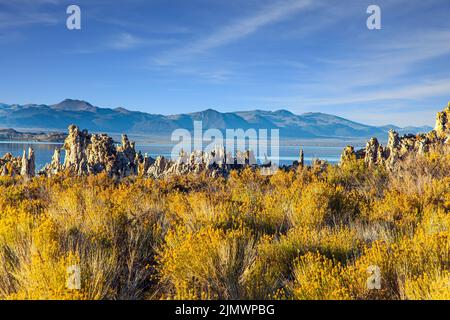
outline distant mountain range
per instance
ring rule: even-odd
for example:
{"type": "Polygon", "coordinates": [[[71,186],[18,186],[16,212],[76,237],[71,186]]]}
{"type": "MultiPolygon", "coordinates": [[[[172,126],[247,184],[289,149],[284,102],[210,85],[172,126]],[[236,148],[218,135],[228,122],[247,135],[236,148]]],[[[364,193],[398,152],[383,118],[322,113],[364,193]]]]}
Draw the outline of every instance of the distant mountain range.
{"type": "Polygon", "coordinates": [[[19,132],[13,129],[0,129],[0,140],[11,141],[24,141],[47,142],[56,142],[60,143],[64,141],[67,136],[67,133],[57,132],[53,132],[49,133],[43,132],[19,132]]]}
{"type": "Polygon", "coordinates": [[[122,108],[102,108],[96,107],[85,101],[67,99],[55,105],[40,105],[36,104],[22,105],[14,105],[0,104],[0,127],[40,130],[65,131],[70,124],[75,124],[84,129],[95,132],[141,134],[164,137],[170,135],[173,130],[180,128],[192,130],[194,121],[202,121],[204,130],[213,128],[221,130],[230,129],[280,129],[280,137],[285,138],[365,138],[373,136],[384,136],[389,129],[394,129],[400,133],[412,133],[427,132],[433,129],[429,126],[400,128],[392,125],[379,127],[362,124],[332,115],[320,113],[308,113],[297,115],[286,110],[266,111],[261,110],[223,113],[210,109],[200,112],[167,116],[133,111],[122,108]]]}

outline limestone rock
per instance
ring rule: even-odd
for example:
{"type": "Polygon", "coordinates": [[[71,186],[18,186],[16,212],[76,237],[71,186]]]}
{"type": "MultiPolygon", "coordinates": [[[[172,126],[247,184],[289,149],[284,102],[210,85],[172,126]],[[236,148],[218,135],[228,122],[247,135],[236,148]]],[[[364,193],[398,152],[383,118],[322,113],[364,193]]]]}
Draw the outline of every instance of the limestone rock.
{"type": "Polygon", "coordinates": [[[300,152],[298,165],[303,168],[304,166],[304,153],[303,149],[300,149],[300,152]]]}
{"type": "Polygon", "coordinates": [[[28,158],[26,152],[24,149],[23,155],[21,159],[21,168],[20,172],[21,176],[29,178],[35,176],[35,157],[33,149],[30,147],[28,151],[28,158]]]}
{"type": "Polygon", "coordinates": [[[62,171],[66,171],[75,175],[83,175],[96,174],[106,172],[109,176],[122,177],[138,174],[138,161],[143,161],[143,157],[136,153],[134,143],[129,141],[126,135],[122,136],[122,145],[116,146],[112,138],[105,134],[89,134],[86,129],[82,131],[76,126],[72,124],[69,128],[69,133],[64,143],[65,157],[63,165],[60,162],[60,150],[56,150],[52,160],[51,164],[46,166],[40,173],[47,175],[52,175],[62,171]]]}
{"type": "Polygon", "coordinates": [[[235,159],[222,147],[217,146],[209,152],[197,151],[188,154],[182,150],[177,160],[170,160],[160,156],[154,160],[147,155],[143,156],[135,151],[135,144],[129,140],[126,134],[122,136],[121,145],[115,146],[113,139],[105,134],[89,134],[86,130],[80,131],[78,127],[71,125],[69,129],[69,133],[63,147],[66,153],[64,164],[60,165],[60,154],[55,152],[52,163],[44,168],[41,174],[52,175],[63,170],[76,175],[86,175],[104,172],[111,176],[120,178],[132,175],[138,175],[156,178],[160,178],[172,175],[179,175],[189,173],[197,173],[206,172],[212,176],[227,175],[230,170],[251,166],[257,166],[256,158],[252,151],[237,152],[235,159]]]}
{"type": "MultiPolygon", "coordinates": [[[[402,160],[411,155],[423,155],[433,150],[449,150],[450,146],[450,103],[443,111],[438,113],[436,119],[436,126],[434,130],[426,134],[410,135],[399,136],[397,132],[390,130],[388,136],[388,142],[386,147],[381,146],[376,138],[371,138],[367,143],[366,148],[355,152],[356,159],[363,159],[368,166],[377,165],[383,165],[389,170],[393,170],[402,160]]],[[[347,161],[352,155],[352,148],[345,148],[341,157],[341,163],[347,161]]]]}
{"type": "Polygon", "coordinates": [[[91,137],[86,130],[80,131],[78,127],[72,124],[69,128],[69,132],[68,136],[65,141],[63,146],[65,153],[64,168],[74,173],[79,174],[87,173],[87,148],[90,142],[91,137]]]}
{"type": "Polygon", "coordinates": [[[356,156],[355,151],[353,146],[347,146],[344,150],[341,156],[340,163],[342,165],[344,165],[346,163],[356,160],[356,156]]]}
{"type": "Polygon", "coordinates": [[[52,157],[51,163],[50,164],[46,164],[38,173],[40,175],[45,175],[49,177],[58,174],[58,173],[63,171],[63,166],[61,163],[61,150],[60,148],[56,148],[52,157]]]}
{"type": "Polygon", "coordinates": [[[319,159],[314,159],[312,162],[311,166],[313,170],[313,171],[318,172],[323,172],[327,169],[328,163],[327,161],[319,159]]]}
{"type": "Polygon", "coordinates": [[[63,168],[61,164],[61,149],[57,148],[56,148],[52,157],[51,165],[52,173],[54,173],[55,174],[61,172],[63,168]]]}
{"type": "Polygon", "coordinates": [[[194,151],[188,155],[182,150],[179,155],[178,159],[170,160],[163,157],[158,157],[145,171],[145,176],[156,178],[160,178],[172,175],[179,175],[191,173],[198,174],[204,172],[212,177],[225,176],[232,170],[238,170],[247,167],[256,167],[256,159],[252,151],[237,152],[235,159],[222,147],[216,146],[214,149],[208,152],[202,151],[194,151]]]}
{"type": "Polygon", "coordinates": [[[369,166],[376,165],[379,161],[380,149],[380,145],[377,139],[378,138],[372,138],[367,142],[365,152],[365,163],[369,166]]]}
{"type": "Polygon", "coordinates": [[[21,168],[22,164],[22,160],[20,156],[16,158],[10,153],[6,153],[1,159],[0,157],[0,174],[3,176],[11,176],[20,175],[21,168]]]}
{"type": "Polygon", "coordinates": [[[436,117],[436,121],[435,130],[438,136],[445,139],[449,137],[450,135],[450,101],[447,106],[443,111],[438,113],[436,117]]]}
{"type": "Polygon", "coordinates": [[[16,176],[21,175],[26,178],[30,178],[35,176],[36,172],[35,163],[35,157],[33,149],[29,147],[28,152],[28,156],[25,149],[23,153],[23,156],[15,157],[10,153],[5,154],[0,160],[0,176],[16,176]]]}

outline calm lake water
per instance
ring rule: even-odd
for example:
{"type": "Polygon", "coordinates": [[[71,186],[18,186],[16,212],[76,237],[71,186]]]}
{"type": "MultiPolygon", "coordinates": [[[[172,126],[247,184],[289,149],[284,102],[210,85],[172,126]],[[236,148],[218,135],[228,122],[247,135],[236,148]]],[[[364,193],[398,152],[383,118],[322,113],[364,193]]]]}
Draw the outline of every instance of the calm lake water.
{"type": "MultiPolygon", "coordinates": [[[[0,157],[9,152],[16,156],[22,155],[24,149],[28,149],[30,146],[35,150],[36,160],[36,165],[38,170],[50,162],[55,149],[60,148],[63,144],[53,143],[22,142],[0,141],[0,157]]],[[[309,163],[314,159],[319,158],[334,163],[339,161],[344,145],[339,145],[327,146],[322,144],[320,145],[310,145],[302,146],[305,156],[305,162],[309,163]]],[[[135,148],[143,153],[147,153],[152,157],[160,156],[170,157],[170,155],[173,145],[168,143],[140,144],[138,143],[135,148]]],[[[280,164],[285,165],[292,164],[292,162],[298,160],[300,147],[297,145],[280,145],[280,164]]],[[[62,154],[62,159],[64,159],[64,154],[62,154]]]]}

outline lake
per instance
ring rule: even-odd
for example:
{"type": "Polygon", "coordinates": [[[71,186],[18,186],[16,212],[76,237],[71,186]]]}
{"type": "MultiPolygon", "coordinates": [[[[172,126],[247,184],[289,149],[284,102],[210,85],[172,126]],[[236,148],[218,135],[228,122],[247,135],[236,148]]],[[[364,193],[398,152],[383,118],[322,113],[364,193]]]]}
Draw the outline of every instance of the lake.
{"type": "MultiPolygon", "coordinates": [[[[50,163],[55,149],[63,145],[59,143],[25,142],[0,141],[0,157],[9,152],[15,156],[22,155],[24,149],[31,147],[35,150],[36,162],[36,166],[38,170],[45,166],[45,164],[50,163]]],[[[323,142],[317,145],[312,145],[308,142],[310,145],[304,145],[307,143],[303,141],[301,145],[303,149],[306,163],[310,163],[314,159],[321,159],[326,160],[332,163],[336,163],[340,160],[340,156],[345,145],[345,143],[334,144],[326,146],[323,142]]],[[[136,143],[136,150],[140,150],[143,154],[146,153],[152,157],[161,156],[169,157],[174,144],[166,143],[148,143],[142,144],[136,143]]],[[[293,144],[292,142],[284,144],[280,140],[280,165],[288,165],[299,159],[300,144],[293,144]]]]}

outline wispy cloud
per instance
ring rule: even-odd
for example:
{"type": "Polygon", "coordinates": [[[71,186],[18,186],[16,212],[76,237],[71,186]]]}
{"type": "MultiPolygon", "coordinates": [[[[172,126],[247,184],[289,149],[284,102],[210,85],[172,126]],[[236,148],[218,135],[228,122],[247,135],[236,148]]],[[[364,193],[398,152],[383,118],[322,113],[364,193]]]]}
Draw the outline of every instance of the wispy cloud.
{"type": "Polygon", "coordinates": [[[151,39],[143,37],[127,32],[121,32],[99,37],[96,43],[88,47],[84,46],[82,47],[66,48],[61,52],[69,54],[90,54],[99,52],[110,51],[127,51],[141,49],[147,47],[165,45],[169,44],[174,41],[170,39],[165,39],[157,38],[151,39]]]}
{"type": "Polygon", "coordinates": [[[123,20],[125,19],[116,18],[108,16],[105,17],[103,13],[101,12],[92,16],[93,18],[101,23],[120,28],[128,30],[139,30],[148,34],[171,35],[181,35],[188,34],[192,32],[189,27],[181,25],[177,25],[172,21],[168,21],[167,24],[162,25],[161,23],[151,23],[148,21],[143,22],[141,21],[123,20]]]}
{"type": "Polygon", "coordinates": [[[209,69],[205,70],[201,68],[195,67],[179,67],[171,70],[181,75],[192,76],[198,78],[205,79],[208,81],[215,83],[221,83],[229,79],[233,72],[228,69],[224,68],[209,69]]]}
{"type": "Polygon", "coordinates": [[[50,25],[58,23],[59,20],[55,17],[49,14],[40,12],[26,12],[18,13],[0,12],[0,29],[13,28],[21,27],[36,24],[45,24],[50,25]]]}
{"type": "Polygon", "coordinates": [[[119,50],[124,50],[133,49],[140,46],[144,44],[145,42],[144,40],[136,36],[129,33],[123,32],[114,36],[112,39],[108,40],[107,45],[105,45],[109,48],[119,50]]]}
{"type": "MultiPolygon", "coordinates": [[[[385,86],[396,87],[410,83],[413,79],[409,75],[432,60],[445,56],[450,55],[450,32],[436,29],[430,29],[421,33],[416,32],[413,36],[408,34],[392,37],[387,36],[375,43],[359,47],[355,45],[353,49],[346,52],[344,58],[334,57],[327,53],[326,57],[316,57],[314,65],[306,70],[308,77],[301,77],[291,85],[291,89],[303,94],[310,93],[311,95],[330,96],[334,97],[343,95],[350,96],[356,92],[369,94],[385,86]]],[[[428,77],[436,79],[443,76],[429,73],[428,77]]],[[[355,39],[355,43],[365,43],[360,39],[355,39]]],[[[423,73],[422,80],[426,80],[427,76],[423,73]]],[[[432,71],[439,72],[439,68],[432,71]]]]}
{"type": "Polygon", "coordinates": [[[61,0],[18,0],[14,1],[0,0],[0,4],[2,7],[2,12],[0,12],[0,29],[8,29],[22,27],[37,24],[45,24],[49,25],[58,23],[59,19],[54,15],[48,12],[48,10],[42,10],[42,6],[54,5],[58,4],[61,0]]]}
{"type": "Polygon", "coordinates": [[[167,65],[175,62],[181,59],[185,59],[197,54],[206,52],[212,49],[220,47],[249,36],[267,25],[275,23],[285,19],[308,7],[312,4],[312,0],[289,0],[287,1],[278,1],[262,8],[254,15],[238,19],[206,36],[184,46],[167,53],[161,57],[157,58],[155,62],[161,65],[167,65]]]}
{"type": "Polygon", "coordinates": [[[450,30],[438,28],[430,28],[410,33],[386,34],[375,41],[364,41],[363,37],[354,39],[354,49],[334,55],[327,54],[325,58],[317,58],[313,66],[307,65],[306,78],[303,73],[283,95],[251,98],[266,104],[287,106],[296,112],[315,110],[339,114],[360,121],[376,124],[396,123],[401,125],[414,124],[418,125],[432,124],[437,106],[428,101],[445,102],[450,98],[450,79],[445,71],[448,66],[445,59],[450,55],[450,30]],[[409,117],[399,116],[406,113],[409,117]]]}
{"type": "Polygon", "coordinates": [[[342,105],[363,104],[391,101],[408,101],[433,97],[450,95],[450,80],[445,74],[441,74],[439,68],[421,72],[421,78],[411,75],[419,69],[430,64],[433,60],[450,55],[450,32],[437,29],[430,29],[413,35],[404,34],[384,38],[382,43],[375,43],[349,52],[347,58],[334,58],[318,59],[314,67],[309,67],[307,71],[308,77],[300,77],[295,85],[290,86],[290,91],[296,93],[289,95],[261,98],[262,101],[299,107],[314,108],[342,105]]]}
{"type": "Polygon", "coordinates": [[[418,84],[398,87],[391,89],[370,90],[371,92],[347,94],[340,96],[336,96],[321,98],[309,98],[301,95],[288,97],[268,97],[261,99],[264,101],[274,103],[313,107],[333,105],[343,105],[378,102],[394,100],[412,100],[438,96],[447,95],[450,93],[450,79],[441,79],[441,80],[426,82],[418,84]]]}

